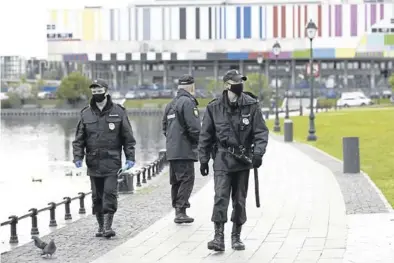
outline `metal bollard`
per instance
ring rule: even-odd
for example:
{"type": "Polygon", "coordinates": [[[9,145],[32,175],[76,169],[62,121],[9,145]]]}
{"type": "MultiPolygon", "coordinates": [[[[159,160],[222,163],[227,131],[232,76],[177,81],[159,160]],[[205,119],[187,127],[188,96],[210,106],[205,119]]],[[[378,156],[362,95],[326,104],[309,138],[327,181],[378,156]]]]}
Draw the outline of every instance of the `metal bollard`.
{"type": "Polygon", "coordinates": [[[285,120],[284,121],[284,141],[287,142],[292,142],[293,140],[293,124],[292,120],[288,119],[287,119],[285,120]]]}
{"type": "Polygon", "coordinates": [[[9,219],[11,219],[10,227],[10,231],[11,233],[9,243],[12,244],[17,244],[19,242],[17,234],[17,231],[18,217],[14,215],[12,216],[10,216],[9,219]]]}
{"type": "Polygon", "coordinates": [[[50,206],[50,222],[49,227],[55,227],[57,226],[56,217],[56,203],[52,202],[47,204],[50,206]]]}
{"type": "Polygon", "coordinates": [[[39,235],[38,225],[37,218],[38,210],[35,208],[33,208],[28,211],[32,213],[31,215],[32,223],[31,231],[31,235],[39,235]]]}
{"type": "Polygon", "coordinates": [[[139,171],[136,172],[137,180],[137,185],[136,183],[137,187],[141,187],[141,176],[140,178],[141,172],[139,171]]]}
{"type": "Polygon", "coordinates": [[[270,119],[269,118],[269,111],[265,111],[264,114],[266,120],[270,119]]]}
{"type": "Polygon", "coordinates": [[[163,149],[159,151],[159,159],[161,158],[165,158],[163,159],[166,160],[166,149],[163,149]]]}
{"type": "Polygon", "coordinates": [[[86,210],[84,205],[85,193],[81,192],[79,194],[78,192],[80,203],[79,214],[86,214],[86,210]]]}
{"type": "Polygon", "coordinates": [[[64,219],[67,220],[71,220],[72,218],[72,216],[70,212],[70,208],[71,198],[69,197],[65,197],[63,198],[66,202],[65,203],[65,215],[64,219]]]}
{"type": "Polygon", "coordinates": [[[360,173],[360,161],[359,142],[359,138],[357,137],[343,137],[343,173],[349,173],[351,174],[356,173],[360,173]]]}
{"type": "Polygon", "coordinates": [[[145,184],[147,183],[146,176],[146,169],[144,166],[142,169],[142,183],[145,184]]]}
{"type": "Polygon", "coordinates": [[[148,173],[147,179],[150,180],[152,179],[151,174],[151,165],[149,165],[151,164],[147,165],[147,169],[148,173]]]}
{"type": "Polygon", "coordinates": [[[134,174],[128,173],[123,173],[122,175],[124,179],[120,184],[119,187],[119,192],[123,194],[133,194],[134,192],[134,181],[133,183],[134,178],[134,174]]]}

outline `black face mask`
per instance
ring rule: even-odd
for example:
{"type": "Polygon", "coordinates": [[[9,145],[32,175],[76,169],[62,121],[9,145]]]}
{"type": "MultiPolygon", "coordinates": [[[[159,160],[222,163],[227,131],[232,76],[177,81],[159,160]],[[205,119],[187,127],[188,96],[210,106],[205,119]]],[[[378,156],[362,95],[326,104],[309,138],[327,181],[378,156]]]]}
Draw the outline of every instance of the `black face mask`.
{"type": "Polygon", "coordinates": [[[104,93],[102,94],[93,94],[93,100],[96,102],[101,102],[106,98],[106,94],[104,93]]]}
{"type": "Polygon", "coordinates": [[[229,90],[231,91],[238,96],[240,96],[243,91],[243,84],[241,83],[237,84],[235,84],[231,85],[229,90]]]}

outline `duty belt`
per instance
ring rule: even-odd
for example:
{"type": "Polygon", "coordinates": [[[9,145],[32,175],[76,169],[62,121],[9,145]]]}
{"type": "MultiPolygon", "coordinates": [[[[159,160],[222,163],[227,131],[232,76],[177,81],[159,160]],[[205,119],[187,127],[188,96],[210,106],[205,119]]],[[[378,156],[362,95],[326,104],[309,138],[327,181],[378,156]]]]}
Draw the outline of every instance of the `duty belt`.
{"type": "Polygon", "coordinates": [[[251,152],[251,148],[243,148],[243,150],[242,150],[238,147],[227,147],[219,146],[218,149],[219,152],[229,152],[235,154],[246,153],[251,152]]]}

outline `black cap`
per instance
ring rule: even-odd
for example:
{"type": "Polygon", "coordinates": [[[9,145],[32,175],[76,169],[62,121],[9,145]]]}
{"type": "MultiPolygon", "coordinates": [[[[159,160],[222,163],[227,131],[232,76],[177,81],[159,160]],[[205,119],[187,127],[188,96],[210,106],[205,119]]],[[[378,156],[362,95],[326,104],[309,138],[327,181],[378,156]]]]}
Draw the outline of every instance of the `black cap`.
{"type": "Polygon", "coordinates": [[[103,87],[108,89],[108,85],[105,81],[97,79],[95,81],[94,79],[92,83],[89,87],[89,88],[98,87],[103,87]]]}
{"type": "Polygon", "coordinates": [[[179,77],[178,84],[179,85],[189,85],[194,83],[194,78],[190,75],[187,74],[183,75],[180,79],[179,77]]]}
{"type": "Polygon", "coordinates": [[[223,82],[226,82],[230,80],[235,82],[246,81],[247,79],[248,78],[244,76],[238,72],[239,71],[234,69],[226,72],[226,73],[223,77],[223,82]]]}

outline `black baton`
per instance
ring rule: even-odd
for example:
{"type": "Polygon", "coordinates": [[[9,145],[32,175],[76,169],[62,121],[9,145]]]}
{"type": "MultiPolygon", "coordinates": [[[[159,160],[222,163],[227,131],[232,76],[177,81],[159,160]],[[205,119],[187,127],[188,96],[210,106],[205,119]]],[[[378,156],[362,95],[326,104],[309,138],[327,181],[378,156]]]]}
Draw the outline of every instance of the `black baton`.
{"type": "Polygon", "coordinates": [[[260,200],[259,189],[258,168],[254,168],[254,175],[255,187],[255,191],[256,207],[259,208],[260,206],[260,200]]]}

